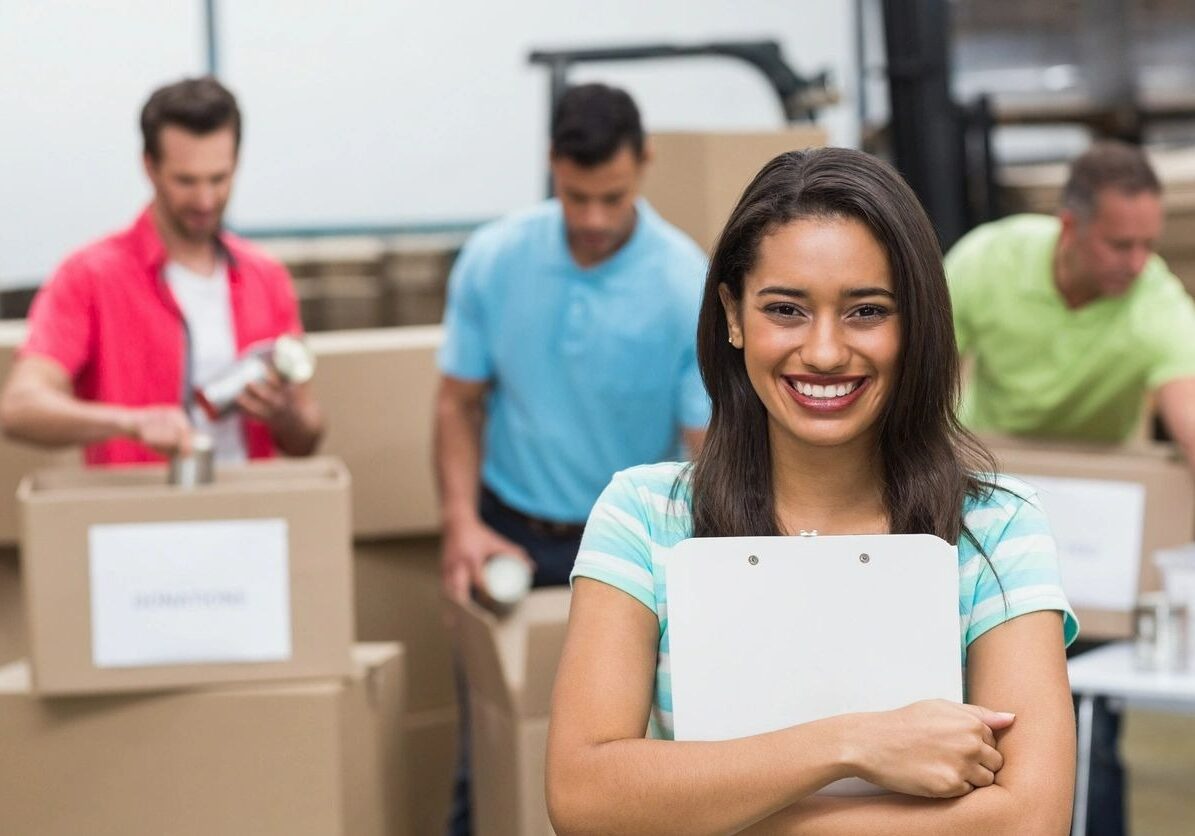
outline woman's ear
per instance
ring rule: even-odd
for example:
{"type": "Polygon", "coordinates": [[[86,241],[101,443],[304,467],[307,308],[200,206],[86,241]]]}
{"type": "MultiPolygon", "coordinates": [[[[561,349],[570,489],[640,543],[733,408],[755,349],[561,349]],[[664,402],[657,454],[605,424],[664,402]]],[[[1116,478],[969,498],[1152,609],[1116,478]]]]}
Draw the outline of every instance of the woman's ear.
{"type": "Polygon", "coordinates": [[[735,348],[741,349],[743,345],[742,328],[738,302],[734,297],[728,286],[724,283],[720,283],[718,288],[719,296],[726,317],[729,341],[735,348]]]}

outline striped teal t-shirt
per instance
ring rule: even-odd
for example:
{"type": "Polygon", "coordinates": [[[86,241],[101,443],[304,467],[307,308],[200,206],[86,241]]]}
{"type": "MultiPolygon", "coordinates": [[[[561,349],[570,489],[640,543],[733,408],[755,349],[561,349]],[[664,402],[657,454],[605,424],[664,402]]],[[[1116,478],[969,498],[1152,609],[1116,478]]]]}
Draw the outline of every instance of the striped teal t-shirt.
{"type": "MultiPolygon", "coordinates": [[[[673,496],[673,487],[686,465],[674,462],[633,468],[617,473],[593,507],[571,578],[586,577],[612,585],[640,601],[657,616],[661,628],[652,715],[648,732],[651,738],[673,739],[665,567],[674,546],[692,535],[691,496],[687,475],[673,496]]],[[[1034,611],[1057,610],[1064,614],[1064,634],[1067,645],[1075,639],[1079,626],[1061,588],[1054,541],[1033,489],[1019,480],[1000,476],[990,498],[965,503],[964,520],[997,570],[1000,583],[967,537],[959,544],[961,640],[960,645],[965,668],[967,646],[986,631],[1014,617],[1034,611]]]]}

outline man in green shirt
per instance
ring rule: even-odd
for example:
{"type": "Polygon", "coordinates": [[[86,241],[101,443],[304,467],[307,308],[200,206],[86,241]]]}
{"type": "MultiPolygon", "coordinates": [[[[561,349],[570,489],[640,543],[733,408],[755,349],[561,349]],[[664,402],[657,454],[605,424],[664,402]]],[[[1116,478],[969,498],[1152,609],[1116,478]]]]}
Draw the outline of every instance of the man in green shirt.
{"type": "Polygon", "coordinates": [[[959,352],[973,359],[972,375],[964,390],[960,418],[972,430],[1036,437],[1116,442],[1130,437],[1151,391],[1162,420],[1191,462],[1195,463],[1195,303],[1153,250],[1164,221],[1159,182],[1140,149],[1121,143],[1098,143],[1074,163],[1057,216],[1019,215],[981,226],[959,241],[946,257],[959,352]]]}
{"type": "MultiPolygon", "coordinates": [[[[1132,435],[1149,394],[1170,433],[1195,465],[1195,303],[1154,250],[1163,225],[1160,183],[1142,152],[1129,144],[1102,141],[1074,162],[1057,216],[1018,215],[980,226],[957,243],[945,258],[959,351],[974,364],[964,391],[959,417],[971,430],[1033,437],[1118,442],[1132,435]]],[[[1123,770],[1117,753],[1120,713],[1099,699],[1094,714],[1087,834],[1111,836],[1124,833],[1123,770]]],[[[1077,642],[1071,649],[1090,649],[1092,642],[1077,642]]]]}

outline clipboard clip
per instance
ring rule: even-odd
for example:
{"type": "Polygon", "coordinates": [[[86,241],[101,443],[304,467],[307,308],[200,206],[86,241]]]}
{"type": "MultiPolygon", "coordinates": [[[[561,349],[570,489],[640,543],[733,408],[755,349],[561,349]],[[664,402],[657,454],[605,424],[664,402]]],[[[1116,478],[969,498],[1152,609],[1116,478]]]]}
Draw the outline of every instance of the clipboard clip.
{"type": "Polygon", "coordinates": [[[813,537],[818,536],[818,532],[815,528],[811,530],[799,530],[799,536],[804,537],[813,537]]]}

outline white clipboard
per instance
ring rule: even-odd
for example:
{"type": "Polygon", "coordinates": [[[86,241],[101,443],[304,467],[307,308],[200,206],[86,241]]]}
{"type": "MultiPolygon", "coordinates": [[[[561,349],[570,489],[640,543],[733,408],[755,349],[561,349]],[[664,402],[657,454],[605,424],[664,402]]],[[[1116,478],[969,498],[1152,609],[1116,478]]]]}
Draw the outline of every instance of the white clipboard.
{"type": "MultiPolygon", "coordinates": [[[[678,740],[723,740],[749,736],[844,713],[888,710],[933,697],[962,702],[958,559],[955,547],[932,535],[805,536],[789,537],[694,538],[678,543],[667,561],[666,574],[674,737],[678,740]]],[[[847,779],[823,789],[826,794],[866,794],[884,791],[860,779],[847,779]]]]}

